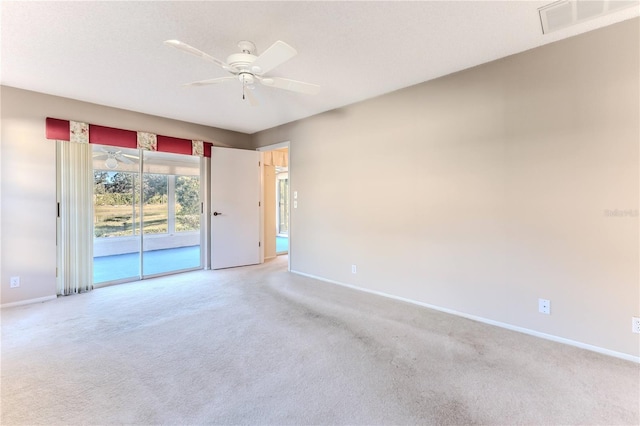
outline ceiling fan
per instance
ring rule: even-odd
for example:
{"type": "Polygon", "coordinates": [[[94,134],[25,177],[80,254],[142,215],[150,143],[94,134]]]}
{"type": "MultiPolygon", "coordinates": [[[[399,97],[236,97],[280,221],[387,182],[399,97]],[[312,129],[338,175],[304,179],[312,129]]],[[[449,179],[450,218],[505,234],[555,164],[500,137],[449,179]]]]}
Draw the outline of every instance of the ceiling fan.
{"type": "Polygon", "coordinates": [[[126,164],[134,164],[133,159],[137,160],[136,156],[127,154],[123,154],[121,150],[110,150],[102,148],[98,148],[98,152],[93,152],[93,160],[105,160],[104,165],[109,169],[116,169],[118,166],[118,161],[126,164]]]}
{"type": "Polygon", "coordinates": [[[258,105],[250,90],[254,89],[254,82],[259,82],[263,85],[305,94],[317,94],[320,89],[319,85],[278,77],[266,77],[265,75],[297,54],[295,49],[283,41],[277,41],[257,57],[256,45],[250,41],[239,41],[238,46],[242,52],[230,55],[225,62],[215,58],[187,44],[177,40],[166,40],[165,44],[196,56],[200,57],[217,65],[228,72],[231,76],[203,80],[185,84],[185,86],[199,86],[222,83],[238,80],[242,83],[243,99],[247,98],[252,105],[258,105]]]}

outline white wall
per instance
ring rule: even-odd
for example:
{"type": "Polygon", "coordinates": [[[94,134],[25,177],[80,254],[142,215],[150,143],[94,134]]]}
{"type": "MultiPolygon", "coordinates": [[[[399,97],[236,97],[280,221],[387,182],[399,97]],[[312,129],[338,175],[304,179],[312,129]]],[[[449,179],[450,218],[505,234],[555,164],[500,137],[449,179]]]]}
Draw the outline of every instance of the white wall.
{"type": "Polygon", "coordinates": [[[637,357],[640,353],[640,336],[631,332],[631,316],[640,316],[638,228],[639,188],[639,19],[634,19],[373,99],[252,135],[256,148],[286,140],[291,142],[292,191],[298,191],[298,209],[292,209],[292,270],[436,306],[637,357]],[[552,300],[552,315],[538,313],[538,297],[552,300]],[[631,211],[631,216],[607,217],[607,210],[631,211]],[[351,274],[351,264],[358,266],[358,274],[351,274]]]}
{"type": "Polygon", "coordinates": [[[246,148],[251,144],[248,135],[98,105],[1,86],[1,179],[0,200],[2,208],[1,224],[0,287],[0,303],[4,304],[56,295],[56,195],[55,142],[45,139],[45,117],[66,119],[131,130],[147,131],[169,136],[214,142],[218,145],[246,148]],[[10,288],[8,279],[12,276],[21,276],[20,288],[10,288]]]}

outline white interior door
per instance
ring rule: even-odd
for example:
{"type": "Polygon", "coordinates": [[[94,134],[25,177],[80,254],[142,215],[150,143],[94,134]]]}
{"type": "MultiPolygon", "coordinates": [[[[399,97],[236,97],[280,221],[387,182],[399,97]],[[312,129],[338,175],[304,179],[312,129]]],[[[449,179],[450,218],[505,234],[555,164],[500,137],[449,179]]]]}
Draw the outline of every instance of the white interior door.
{"type": "Polygon", "coordinates": [[[259,152],[227,148],[213,147],[211,157],[211,269],[219,269],[260,263],[260,209],[259,205],[260,197],[260,179],[259,152]]]}

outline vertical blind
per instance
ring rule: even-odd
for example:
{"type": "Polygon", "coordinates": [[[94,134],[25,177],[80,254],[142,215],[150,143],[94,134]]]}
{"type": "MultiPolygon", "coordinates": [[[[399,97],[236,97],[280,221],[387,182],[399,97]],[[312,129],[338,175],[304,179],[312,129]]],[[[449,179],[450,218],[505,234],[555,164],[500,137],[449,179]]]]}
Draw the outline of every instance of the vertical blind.
{"type": "Polygon", "coordinates": [[[93,180],[92,151],[89,143],[77,143],[57,142],[58,160],[58,172],[59,186],[58,193],[59,215],[58,260],[58,287],[57,291],[59,295],[67,295],[89,291],[93,288],[93,180]]]}

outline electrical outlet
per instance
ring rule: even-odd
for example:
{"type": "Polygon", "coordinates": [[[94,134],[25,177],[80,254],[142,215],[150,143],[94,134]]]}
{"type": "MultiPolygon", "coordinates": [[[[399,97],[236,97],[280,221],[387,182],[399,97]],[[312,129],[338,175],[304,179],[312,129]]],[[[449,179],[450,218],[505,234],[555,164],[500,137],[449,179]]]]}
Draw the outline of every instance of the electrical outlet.
{"type": "Polygon", "coordinates": [[[20,278],[19,276],[15,276],[10,278],[10,287],[13,288],[20,287],[20,278]]]}
{"type": "Polygon", "coordinates": [[[640,333],[640,317],[632,317],[632,332],[635,333],[640,333]]]}
{"type": "Polygon", "coordinates": [[[357,269],[356,265],[353,265],[352,264],[351,269],[352,274],[356,274],[357,273],[357,269]]]}
{"type": "Polygon", "coordinates": [[[549,315],[550,313],[550,300],[544,299],[539,299],[539,312],[545,314],[549,315]]]}

